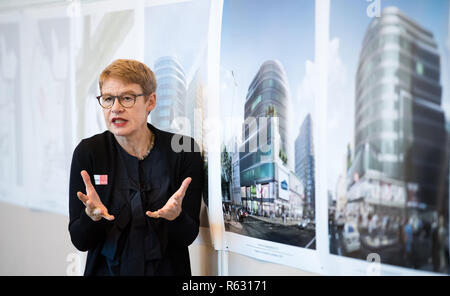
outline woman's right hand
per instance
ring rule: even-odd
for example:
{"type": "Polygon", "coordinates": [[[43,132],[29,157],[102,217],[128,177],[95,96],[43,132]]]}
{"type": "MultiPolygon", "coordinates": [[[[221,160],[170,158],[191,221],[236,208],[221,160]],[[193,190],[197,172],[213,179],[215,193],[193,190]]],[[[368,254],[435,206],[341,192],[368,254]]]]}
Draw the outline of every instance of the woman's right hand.
{"type": "Polygon", "coordinates": [[[84,170],[80,172],[86,188],[86,195],[81,192],[77,192],[77,196],[83,203],[86,206],[85,211],[88,216],[94,221],[99,221],[102,217],[110,221],[114,220],[114,216],[109,214],[107,208],[103,204],[100,199],[94,187],[91,182],[89,174],[84,170]]]}

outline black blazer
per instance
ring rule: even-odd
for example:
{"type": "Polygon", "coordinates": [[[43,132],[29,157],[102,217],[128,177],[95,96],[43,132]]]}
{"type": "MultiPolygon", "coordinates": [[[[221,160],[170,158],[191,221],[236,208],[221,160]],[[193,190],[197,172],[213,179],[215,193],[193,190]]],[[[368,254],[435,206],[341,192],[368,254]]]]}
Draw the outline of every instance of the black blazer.
{"type": "MultiPolygon", "coordinates": [[[[79,251],[88,251],[85,275],[94,275],[97,262],[103,260],[101,250],[107,234],[117,219],[117,214],[116,209],[109,208],[113,196],[111,188],[114,183],[115,169],[117,165],[116,157],[119,152],[114,144],[115,138],[111,132],[107,131],[82,140],[74,151],[71,166],[69,196],[69,212],[70,216],[69,229],[72,242],[79,251]],[[108,209],[109,213],[116,217],[112,222],[105,219],[95,222],[85,214],[85,207],[77,196],[77,191],[86,192],[85,186],[80,174],[81,170],[86,170],[90,175],[91,181],[103,203],[108,209]],[[108,185],[94,185],[94,175],[108,174],[108,185]]],[[[182,203],[182,211],[179,217],[172,221],[165,220],[168,224],[168,239],[167,250],[175,275],[191,275],[188,247],[197,237],[199,230],[199,215],[204,178],[203,171],[203,161],[198,146],[192,138],[171,133],[160,130],[149,124],[148,126],[158,139],[155,143],[160,148],[168,166],[170,178],[170,194],[167,199],[179,188],[183,180],[188,177],[192,178],[182,203]],[[172,141],[181,144],[183,148],[178,151],[171,149],[172,141]]]]}

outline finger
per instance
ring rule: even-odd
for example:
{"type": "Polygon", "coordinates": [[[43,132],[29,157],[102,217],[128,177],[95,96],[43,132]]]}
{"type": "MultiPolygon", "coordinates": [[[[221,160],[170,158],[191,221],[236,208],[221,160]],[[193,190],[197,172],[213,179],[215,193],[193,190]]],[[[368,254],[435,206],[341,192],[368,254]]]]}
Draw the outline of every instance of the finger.
{"type": "Polygon", "coordinates": [[[167,218],[168,215],[170,210],[166,208],[161,208],[163,209],[158,210],[159,218],[167,218]]]}
{"type": "Polygon", "coordinates": [[[112,215],[103,215],[102,217],[109,221],[112,221],[116,218],[112,215]]]}
{"type": "Polygon", "coordinates": [[[178,191],[180,193],[183,195],[184,195],[188,187],[192,180],[193,179],[189,177],[185,179],[182,183],[178,191]]]}
{"type": "Polygon", "coordinates": [[[87,200],[88,202],[88,197],[84,194],[81,192],[77,192],[77,196],[79,200],[83,202],[84,205],[86,205],[87,200]]]}
{"type": "Polygon", "coordinates": [[[115,219],[115,217],[114,216],[109,214],[107,210],[102,213],[102,217],[109,221],[111,221],[115,219]]]}
{"type": "Polygon", "coordinates": [[[114,216],[109,214],[108,209],[104,206],[102,205],[101,207],[97,207],[94,211],[94,214],[97,214],[106,219],[110,221],[113,220],[114,220],[114,216]]]}
{"type": "Polygon", "coordinates": [[[160,216],[159,212],[160,210],[157,211],[153,211],[155,212],[149,211],[148,212],[147,210],[146,215],[152,218],[160,218],[160,216]]]}
{"type": "Polygon", "coordinates": [[[187,189],[192,179],[189,177],[185,179],[180,187],[174,195],[175,200],[182,202],[183,199],[185,195],[187,189]]]}
{"type": "Polygon", "coordinates": [[[86,172],[88,171],[82,170],[81,173],[82,178],[86,187],[86,189],[90,189],[89,190],[94,188],[91,182],[91,180],[89,174],[86,172]]]}

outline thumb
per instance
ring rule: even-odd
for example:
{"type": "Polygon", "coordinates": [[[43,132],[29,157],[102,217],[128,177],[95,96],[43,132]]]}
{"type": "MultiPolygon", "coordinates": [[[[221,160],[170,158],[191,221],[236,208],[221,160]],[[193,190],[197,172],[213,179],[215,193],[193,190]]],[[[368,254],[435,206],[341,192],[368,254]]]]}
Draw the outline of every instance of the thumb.
{"type": "MultiPolygon", "coordinates": [[[[102,205],[101,208],[104,208],[100,210],[100,213],[102,217],[109,221],[111,221],[115,219],[115,217],[114,216],[109,214],[108,209],[102,205]]],[[[99,209],[97,207],[94,211],[95,212],[97,210],[99,209]]]]}
{"type": "Polygon", "coordinates": [[[111,221],[115,219],[115,218],[114,216],[109,214],[110,213],[106,213],[102,215],[102,217],[109,221],[111,221]]]}
{"type": "Polygon", "coordinates": [[[147,210],[146,215],[152,218],[158,218],[160,217],[159,213],[159,209],[158,211],[153,211],[155,212],[149,211],[148,212],[147,210]]]}
{"type": "MultiPolygon", "coordinates": [[[[114,220],[115,218],[114,216],[109,214],[107,208],[102,205],[103,206],[93,208],[92,212],[94,216],[95,215],[98,215],[107,220],[110,221],[114,220]]],[[[89,204],[89,201],[88,202],[89,204]]]]}

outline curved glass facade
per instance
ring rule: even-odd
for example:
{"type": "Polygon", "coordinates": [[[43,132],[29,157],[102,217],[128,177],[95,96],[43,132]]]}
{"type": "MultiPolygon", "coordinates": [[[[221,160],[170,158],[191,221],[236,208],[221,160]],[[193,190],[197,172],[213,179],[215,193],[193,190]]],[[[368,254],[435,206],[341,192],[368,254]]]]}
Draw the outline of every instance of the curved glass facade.
{"type": "Polygon", "coordinates": [[[275,171],[273,168],[273,164],[280,151],[274,151],[273,138],[275,134],[272,125],[272,121],[268,120],[263,123],[267,126],[267,137],[266,142],[268,146],[268,151],[261,151],[260,143],[263,139],[258,140],[258,148],[255,152],[250,150],[249,144],[258,134],[259,129],[263,128],[260,124],[259,118],[265,118],[278,117],[278,126],[280,138],[280,148],[288,156],[287,133],[287,119],[288,89],[287,78],[283,67],[279,61],[274,60],[270,60],[263,63],[249,86],[244,109],[244,119],[247,123],[248,118],[253,118],[256,120],[257,128],[249,124],[243,124],[243,140],[245,151],[240,153],[240,170],[241,186],[251,186],[255,183],[270,182],[275,180],[275,171]]]}
{"type": "Polygon", "coordinates": [[[361,176],[368,170],[381,171],[386,177],[417,184],[419,189],[417,193],[418,201],[431,207],[435,206],[443,187],[442,181],[444,177],[443,164],[445,159],[446,139],[444,111],[441,107],[440,58],[435,40],[432,33],[410,19],[393,6],[383,10],[381,17],[374,19],[366,33],[359,60],[355,91],[355,154],[369,148],[375,155],[376,161],[368,162],[358,170],[361,176]]]}
{"type": "Polygon", "coordinates": [[[157,102],[156,107],[152,113],[151,118],[151,122],[157,127],[164,130],[176,132],[177,130],[170,127],[173,120],[178,117],[185,117],[185,108],[184,103],[186,95],[186,87],[185,74],[182,66],[175,57],[166,56],[156,60],[154,68],[157,81],[157,87],[156,94],[157,102]]]}
{"type": "MultiPolygon", "coordinates": [[[[286,151],[288,147],[287,142],[287,109],[288,91],[287,78],[283,67],[279,61],[274,60],[270,60],[263,63],[249,87],[245,104],[245,120],[249,117],[259,118],[262,117],[267,117],[267,109],[270,105],[274,106],[275,116],[279,118],[279,131],[281,138],[281,148],[286,151]]],[[[244,140],[248,138],[248,128],[244,134],[244,140]]]]}

